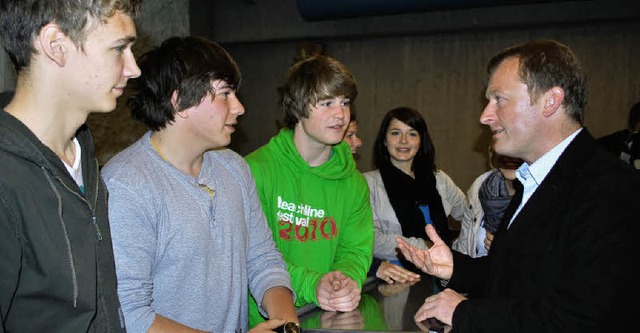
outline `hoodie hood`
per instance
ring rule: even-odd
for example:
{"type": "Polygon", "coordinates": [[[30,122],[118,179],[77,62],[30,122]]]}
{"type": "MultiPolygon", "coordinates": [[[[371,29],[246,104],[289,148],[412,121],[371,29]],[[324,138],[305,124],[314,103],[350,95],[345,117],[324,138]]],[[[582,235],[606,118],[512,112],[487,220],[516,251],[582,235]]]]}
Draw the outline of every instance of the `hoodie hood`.
{"type": "Polygon", "coordinates": [[[275,157],[282,162],[283,167],[290,168],[292,171],[302,173],[311,173],[318,177],[325,179],[343,179],[352,176],[356,170],[356,164],[347,143],[343,141],[338,144],[333,146],[329,160],[317,167],[311,167],[300,155],[293,141],[293,130],[287,129],[282,129],[278,134],[271,139],[268,146],[275,157]]]}
{"type": "MultiPolygon", "coordinates": [[[[64,182],[67,187],[80,191],[77,185],[67,170],[62,161],[52,150],[39,140],[31,130],[19,120],[4,110],[0,110],[0,150],[4,150],[8,153],[19,157],[36,165],[50,174],[64,182]]],[[[87,126],[83,124],[76,133],[76,137],[80,144],[83,156],[86,155],[92,160],[94,155],[93,142],[92,138],[87,126]]],[[[93,166],[84,165],[82,166],[85,177],[94,177],[97,172],[93,166]]],[[[95,189],[87,189],[92,192],[95,189]]]]}
{"type": "MultiPolygon", "coordinates": [[[[66,172],[66,169],[58,156],[50,149],[39,140],[31,130],[19,120],[7,112],[3,110],[0,113],[0,149],[20,157],[46,169],[53,174],[59,174],[61,170],[66,172]]],[[[83,154],[86,153],[93,155],[93,153],[88,151],[86,145],[82,145],[83,154]]],[[[81,143],[85,140],[80,140],[81,143]]]]}

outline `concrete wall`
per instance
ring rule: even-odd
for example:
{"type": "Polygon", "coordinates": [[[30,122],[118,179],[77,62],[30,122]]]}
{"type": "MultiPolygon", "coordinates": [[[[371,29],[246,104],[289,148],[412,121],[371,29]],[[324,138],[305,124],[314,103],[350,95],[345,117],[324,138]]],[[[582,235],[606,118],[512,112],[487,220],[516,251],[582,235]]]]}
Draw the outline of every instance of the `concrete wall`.
{"type": "MultiPolygon", "coordinates": [[[[486,1],[466,1],[466,8],[458,9],[424,11],[395,15],[370,15],[345,19],[340,18],[317,21],[305,21],[298,11],[297,3],[308,2],[319,2],[328,3],[345,2],[344,11],[350,10],[356,2],[360,5],[367,3],[395,2],[392,0],[338,0],[334,1],[316,0],[257,0],[213,1],[191,0],[192,33],[206,35],[221,43],[257,43],[261,42],[318,39],[356,39],[395,36],[401,37],[448,32],[492,30],[510,30],[528,27],[544,27],[574,24],[589,25],[595,22],[608,22],[638,21],[640,17],[640,2],[629,0],[600,0],[540,1],[506,1],[502,0],[486,1]],[[519,2],[524,4],[516,5],[501,5],[487,6],[491,3],[511,2],[519,2]],[[482,3],[482,6],[473,7],[470,3],[482,3]]],[[[465,1],[446,1],[453,3],[460,3],[465,1]]],[[[422,2],[438,2],[431,0],[426,0],[422,2]]]]}
{"type": "MultiPolygon", "coordinates": [[[[358,164],[362,171],[371,170],[371,149],[381,118],[388,109],[401,105],[412,106],[421,111],[428,123],[437,151],[437,164],[454,178],[463,191],[487,168],[486,158],[487,132],[477,121],[484,104],[485,65],[492,54],[509,45],[536,38],[555,38],[571,46],[582,60],[589,77],[590,98],[586,115],[587,128],[597,137],[624,127],[629,108],[640,96],[640,2],[611,0],[567,1],[435,11],[307,22],[299,14],[294,0],[190,0],[146,0],[137,23],[139,40],[134,49],[137,55],[171,35],[193,35],[206,36],[223,44],[234,56],[242,68],[243,81],[239,94],[247,110],[230,146],[243,155],[265,143],[277,130],[276,121],[283,118],[276,105],[277,99],[276,88],[301,47],[317,44],[350,67],[358,79],[360,95],[355,102],[364,144],[358,164]]],[[[125,104],[126,94],[112,114],[90,116],[88,123],[94,133],[98,157],[102,163],[138,138],[146,129],[131,119],[125,104]]],[[[13,71],[2,53],[0,59],[0,89],[13,88],[13,71]]]]}
{"type": "MultiPolygon", "coordinates": [[[[184,36],[190,34],[189,7],[189,0],[148,0],[143,2],[140,15],[136,20],[138,39],[133,48],[135,54],[139,55],[151,47],[160,43],[165,39],[173,35],[184,36]]],[[[113,112],[106,114],[93,114],[89,116],[87,123],[91,129],[94,137],[97,158],[102,165],[115,154],[134,142],[147,130],[145,126],[131,118],[130,111],[126,106],[127,92],[118,101],[118,106],[113,112]]]]}

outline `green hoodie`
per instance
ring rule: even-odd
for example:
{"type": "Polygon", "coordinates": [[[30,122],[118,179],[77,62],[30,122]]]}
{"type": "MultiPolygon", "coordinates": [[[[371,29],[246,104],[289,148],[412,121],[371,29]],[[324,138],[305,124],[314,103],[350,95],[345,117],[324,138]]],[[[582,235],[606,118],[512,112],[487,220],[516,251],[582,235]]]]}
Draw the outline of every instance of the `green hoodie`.
{"type": "MultiPolygon", "coordinates": [[[[350,277],[362,287],[372,260],[373,237],[373,223],[368,188],[365,178],[357,169],[348,145],[343,142],[333,147],[330,159],[319,167],[312,167],[302,159],[293,142],[293,130],[283,129],[264,146],[249,154],[246,158],[257,184],[257,190],[276,245],[282,253],[288,268],[296,296],[296,308],[313,302],[317,304],[316,291],[317,284],[325,273],[338,270],[350,277]]],[[[254,300],[250,298],[250,328],[263,321],[254,300]]]]}

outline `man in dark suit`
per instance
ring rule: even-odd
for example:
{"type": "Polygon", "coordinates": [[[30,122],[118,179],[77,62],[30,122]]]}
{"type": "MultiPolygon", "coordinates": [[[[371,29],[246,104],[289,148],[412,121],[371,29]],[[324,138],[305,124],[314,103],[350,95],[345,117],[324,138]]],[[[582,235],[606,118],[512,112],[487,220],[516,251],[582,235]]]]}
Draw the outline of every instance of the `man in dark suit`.
{"type": "Polygon", "coordinates": [[[414,317],[417,322],[434,317],[452,327],[454,332],[614,332],[638,326],[634,317],[636,307],[626,305],[637,300],[638,290],[634,272],[639,252],[634,242],[638,234],[637,206],[640,201],[640,174],[602,148],[583,126],[586,97],[586,77],[577,58],[569,48],[555,41],[535,41],[506,49],[492,58],[488,65],[489,81],[486,92],[488,103],[480,118],[480,122],[490,127],[497,154],[522,158],[525,162],[517,171],[518,189],[497,233],[488,257],[472,258],[449,249],[431,226],[427,226],[427,233],[435,245],[424,252],[399,239],[398,243],[403,254],[427,273],[449,281],[448,289],[427,298],[414,317]]]}

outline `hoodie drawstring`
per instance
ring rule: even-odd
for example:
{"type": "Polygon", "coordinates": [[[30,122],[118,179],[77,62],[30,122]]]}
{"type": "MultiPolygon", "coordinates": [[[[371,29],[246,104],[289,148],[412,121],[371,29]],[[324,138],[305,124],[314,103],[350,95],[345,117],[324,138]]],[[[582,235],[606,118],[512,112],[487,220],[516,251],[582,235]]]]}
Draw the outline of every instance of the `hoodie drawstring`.
{"type": "Polygon", "coordinates": [[[41,168],[52,190],[55,194],[58,202],[58,220],[60,223],[63,232],[67,250],[72,277],[73,293],[73,304],[74,308],[77,308],[78,288],[77,278],[75,266],[70,241],[65,223],[62,216],[62,199],[49,174],[43,166],[41,168]]]}

